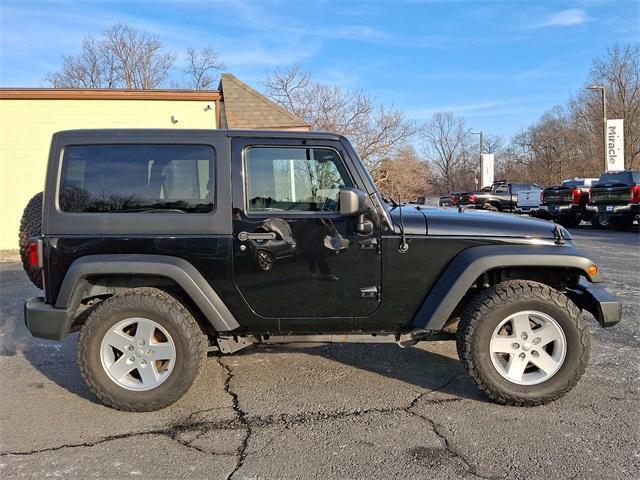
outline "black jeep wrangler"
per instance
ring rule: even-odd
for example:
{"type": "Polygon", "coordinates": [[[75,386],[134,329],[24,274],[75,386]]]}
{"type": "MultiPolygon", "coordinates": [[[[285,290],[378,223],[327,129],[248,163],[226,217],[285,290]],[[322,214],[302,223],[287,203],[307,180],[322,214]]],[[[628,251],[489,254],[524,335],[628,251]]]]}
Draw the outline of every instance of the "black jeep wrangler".
{"type": "Polygon", "coordinates": [[[350,143],[341,136],[324,133],[205,130],[79,130],[54,134],[43,198],[41,234],[28,247],[29,268],[40,271],[45,295],[25,302],[26,325],[34,336],[58,340],[79,329],[78,365],[89,387],[103,403],[121,410],[144,411],[160,409],[178,400],[196,379],[209,350],[229,353],[258,343],[317,342],[394,342],[404,347],[429,339],[456,338],[459,356],[474,382],[495,402],[516,405],[538,405],[557,399],[573,387],[584,371],[590,352],[589,332],[580,310],[588,310],[605,327],[616,324],[621,318],[621,304],[601,286],[599,268],[575,248],[569,233],[557,224],[496,213],[385,204],[350,143]]]}

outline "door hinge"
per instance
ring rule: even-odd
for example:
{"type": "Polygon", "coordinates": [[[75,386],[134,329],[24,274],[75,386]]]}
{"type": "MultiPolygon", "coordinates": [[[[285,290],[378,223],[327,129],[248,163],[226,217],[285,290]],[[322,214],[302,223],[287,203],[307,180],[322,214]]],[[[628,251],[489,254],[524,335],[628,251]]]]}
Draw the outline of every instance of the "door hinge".
{"type": "Polygon", "coordinates": [[[381,297],[380,293],[380,289],[376,286],[371,286],[367,287],[364,287],[360,288],[361,299],[362,298],[376,299],[378,301],[379,301],[381,297]]]}

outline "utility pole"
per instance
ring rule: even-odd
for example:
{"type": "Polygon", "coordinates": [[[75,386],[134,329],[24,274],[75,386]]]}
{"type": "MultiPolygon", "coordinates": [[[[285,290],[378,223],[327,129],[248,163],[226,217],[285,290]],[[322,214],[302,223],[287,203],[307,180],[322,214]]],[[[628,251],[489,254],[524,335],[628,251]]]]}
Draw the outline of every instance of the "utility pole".
{"type": "Polygon", "coordinates": [[[607,145],[607,121],[606,98],[606,89],[604,85],[591,85],[586,87],[587,89],[592,90],[598,90],[601,92],[602,106],[603,128],[603,143],[604,165],[604,172],[608,171],[607,145]]]}
{"type": "Polygon", "coordinates": [[[483,131],[478,131],[480,132],[471,132],[472,135],[479,135],[479,168],[478,170],[480,175],[480,179],[479,181],[476,177],[476,188],[480,187],[478,186],[479,182],[481,182],[482,178],[482,165],[483,143],[483,131]]]}

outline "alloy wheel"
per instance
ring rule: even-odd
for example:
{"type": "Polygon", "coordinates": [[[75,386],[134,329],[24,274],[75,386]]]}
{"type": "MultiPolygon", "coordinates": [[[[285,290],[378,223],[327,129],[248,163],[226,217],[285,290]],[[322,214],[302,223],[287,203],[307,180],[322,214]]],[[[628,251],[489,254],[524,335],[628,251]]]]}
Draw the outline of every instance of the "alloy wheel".
{"type": "Polygon", "coordinates": [[[506,318],[495,328],[490,341],[490,350],[491,360],[498,373],[504,378],[513,383],[521,385],[535,385],[546,381],[558,372],[566,357],[567,343],[565,335],[559,324],[550,316],[544,313],[536,311],[522,311],[513,314],[506,318]]]}
{"type": "Polygon", "coordinates": [[[176,358],[176,351],[174,342],[167,330],[155,321],[145,318],[136,317],[123,320],[114,325],[103,338],[100,349],[101,364],[108,377],[119,386],[128,390],[139,391],[150,390],[159,386],[169,377],[174,367],[176,358]]]}

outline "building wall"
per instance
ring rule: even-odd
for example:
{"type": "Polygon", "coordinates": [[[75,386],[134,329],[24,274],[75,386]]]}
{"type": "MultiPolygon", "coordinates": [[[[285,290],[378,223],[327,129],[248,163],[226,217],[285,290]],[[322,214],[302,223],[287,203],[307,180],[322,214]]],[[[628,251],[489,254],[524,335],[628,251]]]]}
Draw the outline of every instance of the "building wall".
{"type": "Polygon", "coordinates": [[[55,132],[62,130],[92,128],[216,128],[216,102],[196,100],[48,100],[40,99],[24,100],[2,99],[0,103],[0,190],[0,249],[18,249],[18,228],[23,209],[30,198],[43,189],[51,136],[55,132]],[[172,116],[177,120],[176,124],[172,122],[172,116]]]}

